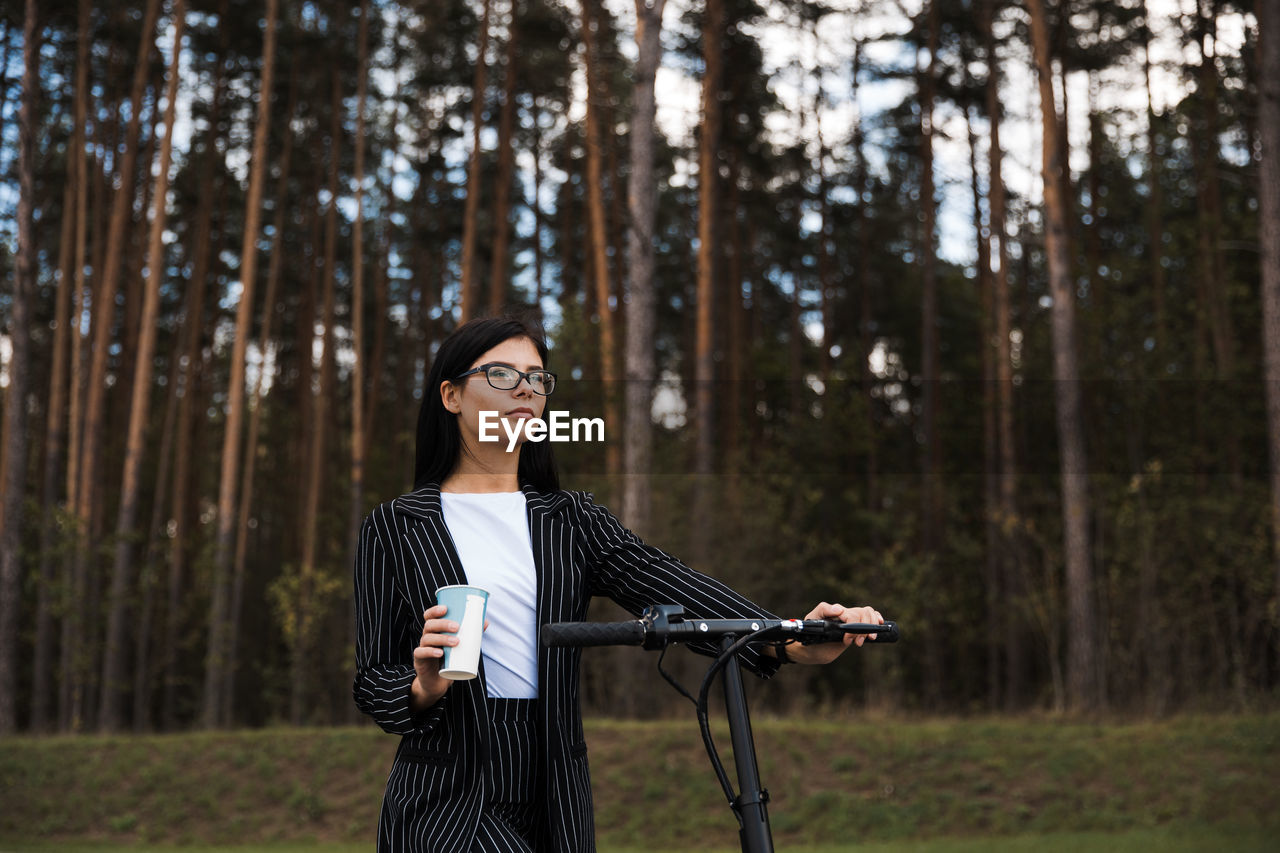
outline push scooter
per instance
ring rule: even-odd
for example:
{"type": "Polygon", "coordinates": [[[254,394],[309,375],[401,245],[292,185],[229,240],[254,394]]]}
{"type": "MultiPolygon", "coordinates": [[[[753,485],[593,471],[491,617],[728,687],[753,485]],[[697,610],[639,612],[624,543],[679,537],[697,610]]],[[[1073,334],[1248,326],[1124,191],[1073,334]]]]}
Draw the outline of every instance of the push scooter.
{"type": "Polygon", "coordinates": [[[541,635],[544,646],[582,646],[633,645],[664,652],[671,643],[718,642],[720,651],[704,677],[696,700],[658,665],[661,673],[675,688],[695,703],[702,737],[712,766],[740,826],[739,834],[742,853],[773,853],[774,849],[767,811],[768,793],[761,783],[738,656],[751,643],[779,644],[793,638],[804,644],[839,641],[847,634],[875,634],[866,641],[878,644],[896,642],[900,636],[897,624],[888,621],[881,625],[836,622],[824,620],[732,619],[712,620],[686,619],[682,607],[675,605],[654,605],[645,609],[640,619],[617,622],[572,622],[544,624],[541,635]],[[721,671],[739,792],[734,791],[712,739],[707,710],[708,696],[715,677],[721,671]]]}

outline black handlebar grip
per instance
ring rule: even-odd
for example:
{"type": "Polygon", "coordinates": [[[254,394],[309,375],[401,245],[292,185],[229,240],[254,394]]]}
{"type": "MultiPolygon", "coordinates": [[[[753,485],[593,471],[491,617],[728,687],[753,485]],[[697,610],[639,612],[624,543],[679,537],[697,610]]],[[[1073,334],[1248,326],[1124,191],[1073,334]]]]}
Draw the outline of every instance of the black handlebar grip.
{"type": "Polygon", "coordinates": [[[878,630],[873,637],[868,637],[868,641],[876,643],[895,643],[900,639],[900,634],[897,622],[887,621],[880,625],[876,626],[878,630]]]}
{"type": "Polygon", "coordinates": [[[544,625],[541,634],[542,645],[552,647],[574,647],[620,645],[628,645],[641,646],[644,641],[644,626],[637,620],[632,621],[599,623],[595,622],[577,622],[551,623],[544,625]]]}
{"type": "Polygon", "coordinates": [[[838,622],[828,621],[824,630],[823,637],[824,642],[830,642],[837,639],[844,639],[845,634],[868,634],[867,643],[896,643],[899,636],[897,629],[897,623],[885,620],[883,625],[873,625],[868,622],[838,622]]]}

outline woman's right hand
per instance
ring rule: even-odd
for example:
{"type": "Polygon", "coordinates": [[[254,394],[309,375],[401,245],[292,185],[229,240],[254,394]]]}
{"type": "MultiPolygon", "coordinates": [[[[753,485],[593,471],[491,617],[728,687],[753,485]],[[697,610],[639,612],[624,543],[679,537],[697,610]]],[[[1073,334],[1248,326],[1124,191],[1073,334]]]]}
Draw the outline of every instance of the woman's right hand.
{"type": "Polygon", "coordinates": [[[443,618],[448,611],[445,605],[438,604],[424,611],[424,625],[419,645],[414,649],[413,656],[416,677],[412,686],[411,706],[416,713],[425,710],[440,700],[448,689],[451,681],[440,676],[439,672],[444,652],[444,647],[456,645],[458,641],[456,634],[460,625],[455,621],[443,618]]]}

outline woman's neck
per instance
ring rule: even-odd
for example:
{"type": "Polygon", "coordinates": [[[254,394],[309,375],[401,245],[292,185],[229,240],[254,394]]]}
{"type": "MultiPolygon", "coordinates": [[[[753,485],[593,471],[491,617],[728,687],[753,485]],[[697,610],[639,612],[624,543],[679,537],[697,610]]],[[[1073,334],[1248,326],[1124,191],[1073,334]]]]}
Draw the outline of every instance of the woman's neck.
{"type": "Polygon", "coordinates": [[[440,484],[441,491],[451,493],[494,493],[513,492],[521,490],[516,470],[499,472],[480,470],[467,470],[467,466],[461,465],[440,484]]]}

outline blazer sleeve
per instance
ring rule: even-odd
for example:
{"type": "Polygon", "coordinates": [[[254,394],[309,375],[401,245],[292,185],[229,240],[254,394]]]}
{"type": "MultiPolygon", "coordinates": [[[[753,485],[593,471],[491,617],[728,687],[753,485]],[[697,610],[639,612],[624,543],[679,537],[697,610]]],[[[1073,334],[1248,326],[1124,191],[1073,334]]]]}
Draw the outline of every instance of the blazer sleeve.
{"type": "Polygon", "coordinates": [[[393,734],[425,733],[434,728],[444,713],[447,695],[429,709],[416,714],[410,708],[411,687],[416,675],[411,656],[420,632],[421,618],[413,619],[406,602],[396,589],[394,580],[395,564],[385,544],[394,535],[391,511],[384,506],[373,512],[363,523],[357,546],[354,571],[354,600],[356,620],[356,672],[353,684],[353,697],[359,709],[370,716],[384,730],[393,734]]]}
{"type": "MultiPolygon", "coordinates": [[[[683,606],[688,618],[701,619],[758,618],[772,619],[777,617],[747,599],[720,581],[689,567],[665,551],[647,544],[620,523],[608,509],[595,503],[590,493],[571,492],[582,549],[591,571],[590,589],[593,595],[605,595],[636,616],[650,604],[677,604],[683,606]]],[[[762,654],[757,646],[751,645],[740,656],[743,665],[762,678],[770,678],[781,664],[776,658],[762,654]]],[[[720,651],[713,642],[687,644],[701,654],[716,655],[720,651]]]]}

